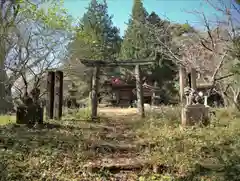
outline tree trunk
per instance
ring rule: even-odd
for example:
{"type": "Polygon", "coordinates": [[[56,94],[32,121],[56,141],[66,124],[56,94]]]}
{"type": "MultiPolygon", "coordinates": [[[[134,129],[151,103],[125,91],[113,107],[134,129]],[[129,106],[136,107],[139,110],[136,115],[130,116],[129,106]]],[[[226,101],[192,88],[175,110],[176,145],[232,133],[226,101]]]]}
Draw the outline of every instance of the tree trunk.
{"type": "Polygon", "coordinates": [[[222,96],[224,103],[224,107],[228,107],[229,103],[228,98],[223,92],[222,96]]]}
{"type": "Polygon", "coordinates": [[[236,92],[238,93],[234,93],[233,103],[235,108],[239,110],[240,110],[239,98],[240,92],[236,92]]]}
{"type": "Polygon", "coordinates": [[[137,99],[137,107],[140,114],[143,119],[145,116],[144,108],[143,97],[143,92],[142,81],[141,70],[140,65],[136,65],[135,69],[136,83],[137,99]]]}
{"type": "Polygon", "coordinates": [[[61,71],[56,71],[55,74],[55,78],[54,78],[55,83],[54,88],[54,118],[58,120],[60,120],[62,116],[62,112],[63,98],[63,72],[61,71]]]}
{"type": "Polygon", "coordinates": [[[8,80],[7,74],[5,69],[4,68],[4,60],[2,59],[0,59],[0,114],[4,114],[13,109],[12,96],[11,90],[12,86],[8,84],[7,80],[8,80]]]}
{"type": "Polygon", "coordinates": [[[99,83],[100,69],[99,67],[95,67],[94,73],[92,79],[92,84],[91,99],[91,116],[92,120],[96,119],[97,118],[97,114],[98,100],[98,95],[99,83]]]}

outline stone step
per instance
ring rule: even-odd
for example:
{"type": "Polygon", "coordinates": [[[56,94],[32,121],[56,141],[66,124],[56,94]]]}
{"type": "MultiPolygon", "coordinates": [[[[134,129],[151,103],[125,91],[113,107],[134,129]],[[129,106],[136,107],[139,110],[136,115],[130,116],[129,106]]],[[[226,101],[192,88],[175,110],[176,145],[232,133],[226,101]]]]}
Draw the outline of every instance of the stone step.
{"type": "Polygon", "coordinates": [[[141,157],[120,157],[116,158],[104,158],[97,160],[89,162],[82,167],[88,172],[95,173],[101,171],[109,171],[109,172],[114,174],[122,172],[131,171],[136,172],[140,172],[144,170],[147,170],[155,173],[160,174],[169,170],[169,167],[165,165],[161,164],[155,164],[151,161],[145,158],[141,157]]]}
{"type": "Polygon", "coordinates": [[[91,143],[89,144],[87,149],[93,150],[99,153],[112,153],[119,152],[123,153],[126,152],[130,152],[137,151],[138,149],[138,145],[123,143],[116,143],[102,142],[98,142],[96,143],[91,143]]]}
{"type": "Polygon", "coordinates": [[[116,142],[98,141],[100,142],[91,141],[90,142],[85,145],[87,145],[86,149],[89,149],[95,151],[99,153],[112,153],[119,152],[121,153],[130,152],[128,153],[132,152],[147,151],[154,148],[156,145],[156,143],[152,142],[138,142],[140,141],[130,143],[126,143],[125,141],[116,142]]]}
{"type": "Polygon", "coordinates": [[[91,161],[84,165],[84,169],[85,169],[89,172],[96,172],[104,170],[106,170],[112,173],[118,173],[121,171],[136,171],[141,170],[145,167],[146,169],[148,165],[149,166],[148,162],[145,159],[141,158],[127,158],[121,157],[123,158],[104,158],[99,160],[93,161],[91,161]]]}

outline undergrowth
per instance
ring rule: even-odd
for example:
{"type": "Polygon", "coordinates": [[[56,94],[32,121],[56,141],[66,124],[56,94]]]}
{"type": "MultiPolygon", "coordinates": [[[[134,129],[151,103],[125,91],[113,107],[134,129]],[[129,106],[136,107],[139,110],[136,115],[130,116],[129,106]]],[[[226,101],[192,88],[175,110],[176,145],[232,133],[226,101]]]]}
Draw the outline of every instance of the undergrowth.
{"type": "MultiPolygon", "coordinates": [[[[108,115],[108,119],[93,123],[86,121],[65,120],[48,122],[40,128],[29,128],[23,125],[5,124],[9,122],[3,121],[4,125],[0,126],[0,169],[1,181],[22,180],[26,181],[51,180],[70,181],[85,180],[139,180],[144,181],[163,180],[190,181],[194,180],[205,181],[209,180],[216,181],[239,181],[240,169],[240,114],[234,110],[219,109],[215,111],[216,115],[211,117],[211,124],[205,127],[198,126],[186,128],[180,126],[180,108],[176,107],[163,107],[162,109],[151,113],[144,119],[139,119],[135,116],[125,116],[119,117],[108,115]],[[106,171],[99,171],[95,173],[90,172],[84,168],[85,163],[105,158],[117,158],[122,156],[131,158],[140,156],[148,160],[150,164],[159,166],[159,170],[154,172],[150,169],[143,170],[139,172],[133,170],[117,174],[106,171]],[[134,149],[126,147],[124,151],[119,149],[122,144],[134,146],[135,145],[134,149]]],[[[85,112],[78,112],[74,113],[73,117],[80,115],[77,119],[85,117],[81,115],[89,115],[85,112]]],[[[1,118],[0,122],[5,119],[1,118]]]]}

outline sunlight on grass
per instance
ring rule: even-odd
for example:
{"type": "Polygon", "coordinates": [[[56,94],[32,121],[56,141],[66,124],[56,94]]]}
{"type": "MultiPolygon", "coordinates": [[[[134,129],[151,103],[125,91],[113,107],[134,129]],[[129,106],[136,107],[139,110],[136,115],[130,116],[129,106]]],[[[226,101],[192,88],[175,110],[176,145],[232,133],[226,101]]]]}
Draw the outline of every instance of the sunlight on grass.
{"type": "Polygon", "coordinates": [[[15,116],[9,115],[0,115],[0,125],[3,125],[11,123],[15,123],[15,119],[16,120],[15,116]]]}

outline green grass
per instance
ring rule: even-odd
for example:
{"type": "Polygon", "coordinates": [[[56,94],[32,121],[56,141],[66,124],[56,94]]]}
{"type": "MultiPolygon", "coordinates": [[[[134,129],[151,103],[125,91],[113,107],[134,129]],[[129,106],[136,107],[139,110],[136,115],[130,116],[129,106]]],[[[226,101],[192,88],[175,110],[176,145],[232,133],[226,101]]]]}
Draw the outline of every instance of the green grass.
{"type": "Polygon", "coordinates": [[[16,122],[15,121],[15,116],[7,115],[0,115],[0,125],[4,125],[12,123],[16,122]]]}
{"type": "MultiPolygon", "coordinates": [[[[180,108],[171,108],[166,107],[156,113],[148,115],[146,119],[137,119],[137,116],[110,117],[103,119],[100,122],[92,123],[88,121],[52,121],[47,123],[44,127],[38,128],[29,128],[22,125],[8,124],[6,116],[2,116],[0,120],[1,124],[0,129],[0,174],[3,181],[19,180],[30,181],[35,180],[58,180],[62,181],[95,180],[139,180],[143,181],[162,180],[172,180],[176,181],[193,180],[205,181],[209,180],[216,181],[235,181],[239,180],[240,170],[240,118],[239,113],[233,110],[220,109],[216,111],[216,117],[212,117],[211,124],[206,127],[195,126],[195,127],[184,128],[179,125],[180,113],[180,108]],[[90,161],[94,162],[107,158],[111,160],[122,158],[130,159],[140,157],[148,163],[140,170],[136,170],[132,169],[115,172],[108,170],[100,170],[96,172],[91,172],[85,169],[84,165],[90,161]],[[152,166],[157,169],[152,169],[152,166]]],[[[78,113],[79,118],[86,115],[89,114],[83,111],[83,113],[78,113]]]]}
{"type": "MultiPolygon", "coordinates": [[[[168,165],[168,169],[165,173],[174,180],[239,180],[240,170],[240,119],[232,114],[231,117],[223,117],[223,113],[225,110],[217,111],[217,117],[213,119],[211,125],[207,127],[180,128],[178,124],[170,125],[156,120],[149,120],[143,123],[145,124],[138,130],[138,135],[141,135],[141,138],[147,140],[154,145],[150,152],[153,161],[156,163],[168,165]]],[[[151,173],[148,179],[153,180],[151,173]]],[[[154,177],[157,178],[156,174],[154,177]]]]}

